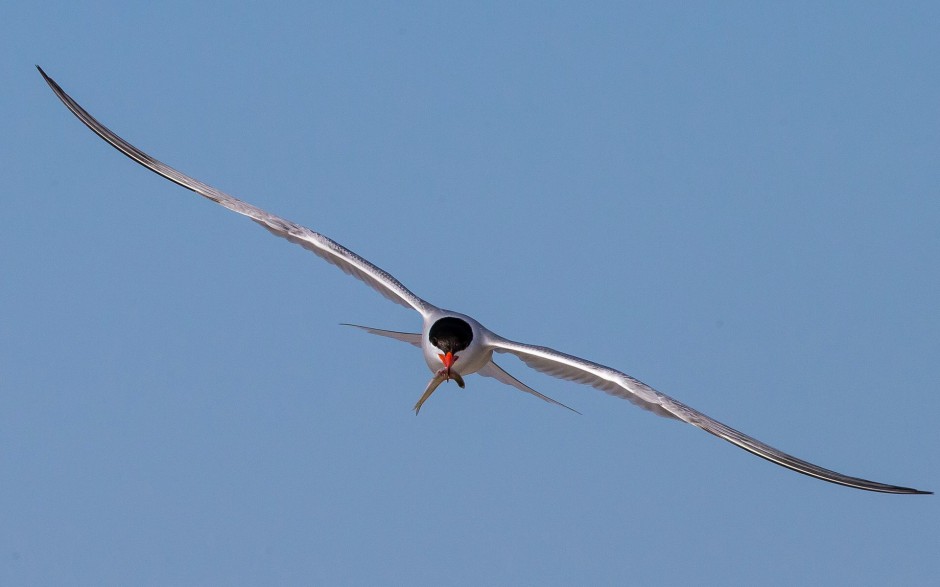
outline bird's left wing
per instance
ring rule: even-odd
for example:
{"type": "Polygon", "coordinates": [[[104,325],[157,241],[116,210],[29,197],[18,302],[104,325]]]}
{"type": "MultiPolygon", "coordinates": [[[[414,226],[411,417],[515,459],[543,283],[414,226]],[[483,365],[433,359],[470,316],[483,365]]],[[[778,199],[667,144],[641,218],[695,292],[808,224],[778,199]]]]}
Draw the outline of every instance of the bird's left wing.
{"type": "Polygon", "coordinates": [[[496,352],[514,354],[530,367],[552,376],[592,386],[615,396],[626,399],[652,412],[692,424],[753,454],[782,466],[806,475],[834,483],[865,490],[888,493],[911,494],[928,494],[932,492],[885,484],[845,475],[794,457],[730,427],[652,388],[638,380],[614,369],[546,347],[530,345],[508,340],[488,332],[488,345],[496,352]]]}
{"type": "Polygon", "coordinates": [[[171,181],[233,211],[248,217],[276,235],[301,246],[370,286],[388,299],[417,311],[424,316],[436,309],[432,305],[415,295],[390,274],[331,239],[309,229],[255,207],[185,174],[159,161],[133,146],[107,128],[86,111],[37,65],[38,70],[55,94],[78,119],[99,136],[132,160],[171,181]]]}

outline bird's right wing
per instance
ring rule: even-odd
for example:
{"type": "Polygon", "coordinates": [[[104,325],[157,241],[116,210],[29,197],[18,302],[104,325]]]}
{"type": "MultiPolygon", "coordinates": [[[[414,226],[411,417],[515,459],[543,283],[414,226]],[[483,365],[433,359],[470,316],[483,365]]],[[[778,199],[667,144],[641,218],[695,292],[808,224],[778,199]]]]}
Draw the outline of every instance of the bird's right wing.
{"type": "Polygon", "coordinates": [[[652,388],[638,380],[614,369],[546,347],[524,344],[508,340],[489,332],[487,344],[496,352],[514,354],[530,367],[552,376],[592,386],[615,396],[626,399],[655,413],[686,422],[760,457],[797,472],[829,482],[865,490],[887,493],[908,494],[928,494],[932,492],[881,483],[845,475],[792,456],[732,428],[652,388]]]}
{"type": "Polygon", "coordinates": [[[171,181],[233,211],[248,217],[276,235],[303,247],[365,283],[390,300],[415,310],[425,316],[436,308],[411,292],[393,276],[328,237],[251,205],[191,177],[159,161],[133,146],[107,128],[86,111],[37,65],[41,74],[54,93],[77,118],[100,137],[132,160],[171,181]]]}

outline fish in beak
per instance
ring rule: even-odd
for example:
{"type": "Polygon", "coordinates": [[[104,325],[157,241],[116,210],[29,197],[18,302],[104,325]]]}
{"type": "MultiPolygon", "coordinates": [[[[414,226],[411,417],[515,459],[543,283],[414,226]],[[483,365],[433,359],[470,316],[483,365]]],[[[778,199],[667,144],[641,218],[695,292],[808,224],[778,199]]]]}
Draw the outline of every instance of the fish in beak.
{"type": "Polygon", "coordinates": [[[431,380],[428,385],[424,393],[414,407],[415,414],[418,414],[423,404],[437,388],[443,382],[452,379],[457,383],[460,388],[465,388],[465,383],[461,376],[458,372],[451,370],[458,357],[451,352],[444,354],[440,354],[439,357],[444,365],[444,369],[439,370],[431,380]]]}

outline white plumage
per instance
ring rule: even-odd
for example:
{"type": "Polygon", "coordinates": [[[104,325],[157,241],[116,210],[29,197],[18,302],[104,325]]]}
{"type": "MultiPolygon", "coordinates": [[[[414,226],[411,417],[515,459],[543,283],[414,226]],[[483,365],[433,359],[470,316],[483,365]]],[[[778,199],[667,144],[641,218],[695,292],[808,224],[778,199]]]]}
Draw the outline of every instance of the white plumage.
{"type": "Polygon", "coordinates": [[[475,373],[492,378],[551,403],[563,405],[525,385],[493,362],[492,353],[507,353],[515,355],[531,368],[555,377],[594,387],[614,396],[625,399],[658,415],[687,422],[763,458],[798,472],[830,482],[876,492],[907,494],[923,494],[931,492],[875,482],[842,474],[796,458],[729,427],[617,370],[548,348],[511,341],[496,334],[468,316],[439,308],[418,297],[391,275],[328,237],[255,207],[188,176],[140,151],[104,126],[88,113],[39,68],[40,73],[61,101],[89,128],[114,147],[138,163],[175,183],[253,220],[275,235],[296,243],[365,283],[390,300],[416,311],[422,316],[422,333],[404,333],[357,326],[370,333],[400,340],[421,348],[428,366],[435,375],[421,399],[415,407],[415,412],[440,383],[453,378],[463,387],[463,376],[475,373]],[[435,327],[445,323],[461,325],[460,330],[444,329],[449,353],[431,343],[435,327]]]}

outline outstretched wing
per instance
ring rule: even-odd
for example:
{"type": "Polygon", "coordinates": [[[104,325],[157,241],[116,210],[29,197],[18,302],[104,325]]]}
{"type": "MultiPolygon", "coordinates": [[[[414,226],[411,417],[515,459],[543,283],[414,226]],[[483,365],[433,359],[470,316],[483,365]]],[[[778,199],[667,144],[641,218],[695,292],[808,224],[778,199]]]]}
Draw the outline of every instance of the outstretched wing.
{"type": "Polygon", "coordinates": [[[827,469],[792,456],[738,431],[648,386],[635,378],[608,367],[545,347],[529,345],[504,339],[491,333],[490,347],[497,352],[514,354],[530,367],[552,376],[592,386],[615,396],[626,399],[657,414],[687,422],[762,458],[803,474],[834,483],[865,490],[888,493],[909,494],[928,494],[932,492],[885,484],[849,476],[827,469]]]}
{"type": "Polygon", "coordinates": [[[177,184],[242,215],[247,216],[274,234],[301,246],[362,281],[387,298],[401,305],[412,308],[424,316],[436,308],[412,293],[393,276],[328,237],[251,205],[191,177],[157,160],[130,144],[103,125],[87,112],[38,66],[36,67],[55,94],[78,119],[99,136],[132,160],[177,184]]]}

